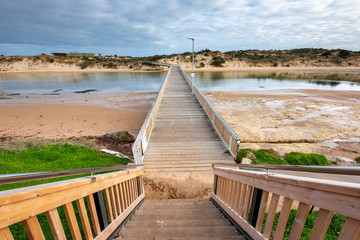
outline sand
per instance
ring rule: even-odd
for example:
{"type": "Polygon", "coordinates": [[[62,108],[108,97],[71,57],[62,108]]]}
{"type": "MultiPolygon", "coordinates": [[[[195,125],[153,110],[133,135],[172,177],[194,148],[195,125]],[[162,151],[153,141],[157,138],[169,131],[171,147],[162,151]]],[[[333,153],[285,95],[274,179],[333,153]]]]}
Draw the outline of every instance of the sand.
{"type": "Polygon", "coordinates": [[[301,90],[297,91],[283,91],[279,92],[275,91],[244,93],[234,92],[235,93],[213,92],[208,92],[206,95],[218,111],[241,138],[241,147],[258,149],[261,148],[271,148],[282,153],[294,151],[325,154],[330,160],[335,160],[336,155],[347,158],[354,158],[360,156],[360,92],[354,91],[340,91],[301,90]]]}
{"type": "Polygon", "coordinates": [[[86,136],[97,136],[112,132],[125,130],[136,137],[144,121],[156,95],[155,93],[121,93],[119,94],[108,94],[54,95],[30,95],[10,96],[11,99],[0,99],[0,137],[23,138],[41,138],[56,139],[86,136]]]}

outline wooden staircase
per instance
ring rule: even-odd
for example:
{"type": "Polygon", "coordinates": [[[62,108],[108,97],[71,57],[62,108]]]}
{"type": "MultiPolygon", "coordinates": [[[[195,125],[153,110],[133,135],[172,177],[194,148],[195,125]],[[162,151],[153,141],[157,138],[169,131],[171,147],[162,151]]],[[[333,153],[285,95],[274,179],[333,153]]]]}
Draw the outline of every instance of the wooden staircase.
{"type": "Polygon", "coordinates": [[[167,199],[165,200],[146,200],[127,223],[127,225],[121,229],[119,237],[114,239],[202,239],[245,239],[230,223],[209,199],[167,199]]]}

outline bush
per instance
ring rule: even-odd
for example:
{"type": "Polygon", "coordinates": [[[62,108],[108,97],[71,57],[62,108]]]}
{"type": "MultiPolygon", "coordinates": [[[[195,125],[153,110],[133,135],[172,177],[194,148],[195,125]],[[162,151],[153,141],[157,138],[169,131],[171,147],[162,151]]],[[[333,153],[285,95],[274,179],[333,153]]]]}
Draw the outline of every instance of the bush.
{"type": "Polygon", "coordinates": [[[236,158],[236,162],[240,163],[243,158],[246,158],[249,153],[254,151],[254,150],[246,148],[244,149],[240,149],[237,154],[236,158]]]}
{"type": "Polygon", "coordinates": [[[285,160],[289,163],[293,165],[316,165],[325,166],[329,165],[329,163],[324,155],[316,154],[309,154],[297,152],[293,152],[285,154],[285,160]]]}
{"type": "Polygon", "coordinates": [[[360,163],[360,155],[358,158],[357,156],[354,160],[358,163],[360,163]]]}
{"type": "Polygon", "coordinates": [[[286,161],[271,154],[274,154],[274,151],[271,149],[261,149],[257,151],[254,151],[256,158],[253,162],[255,164],[259,164],[263,163],[268,164],[276,164],[283,165],[287,163],[286,161]]]}
{"type": "Polygon", "coordinates": [[[222,67],[222,64],[225,63],[225,59],[223,57],[219,56],[214,56],[216,57],[213,57],[211,64],[212,65],[216,67],[222,67]]]}
{"type": "Polygon", "coordinates": [[[338,56],[344,59],[346,59],[350,54],[350,52],[346,50],[340,50],[338,55],[340,55],[338,56]]]}

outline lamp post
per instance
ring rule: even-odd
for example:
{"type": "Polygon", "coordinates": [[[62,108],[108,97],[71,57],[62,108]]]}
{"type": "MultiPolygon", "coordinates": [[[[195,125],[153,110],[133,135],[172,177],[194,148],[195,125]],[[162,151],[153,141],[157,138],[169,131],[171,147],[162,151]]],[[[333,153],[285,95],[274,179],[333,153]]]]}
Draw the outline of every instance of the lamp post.
{"type": "Polygon", "coordinates": [[[192,86],[192,95],[194,92],[194,79],[195,75],[194,70],[194,40],[196,39],[192,38],[187,38],[190,40],[192,40],[192,70],[191,74],[192,86]]]}

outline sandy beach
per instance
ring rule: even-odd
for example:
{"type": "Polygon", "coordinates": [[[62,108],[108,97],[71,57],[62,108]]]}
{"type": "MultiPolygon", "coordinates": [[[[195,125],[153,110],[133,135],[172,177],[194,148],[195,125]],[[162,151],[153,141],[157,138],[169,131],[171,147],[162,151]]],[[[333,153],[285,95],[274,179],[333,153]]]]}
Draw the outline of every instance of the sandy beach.
{"type": "Polygon", "coordinates": [[[29,95],[9,96],[0,100],[0,137],[23,138],[41,138],[56,139],[86,136],[95,136],[118,131],[127,131],[135,137],[140,129],[147,115],[156,94],[154,93],[121,93],[117,94],[83,94],[77,95],[73,94],[69,95],[29,95]]]}

